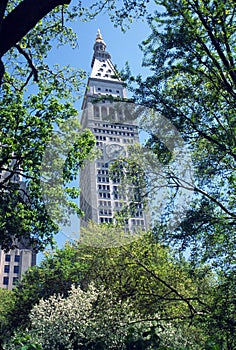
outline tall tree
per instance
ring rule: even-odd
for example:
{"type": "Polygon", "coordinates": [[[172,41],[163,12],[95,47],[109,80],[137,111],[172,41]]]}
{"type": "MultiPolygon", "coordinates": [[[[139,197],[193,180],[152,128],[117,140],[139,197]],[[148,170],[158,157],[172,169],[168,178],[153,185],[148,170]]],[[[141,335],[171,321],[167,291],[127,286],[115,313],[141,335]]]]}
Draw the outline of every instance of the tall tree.
{"type": "MultiPolygon", "coordinates": [[[[181,0],[176,2],[171,1],[156,1],[163,6],[163,11],[154,15],[150,20],[152,32],[148,39],[143,42],[142,48],[144,52],[144,64],[153,71],[153,75],[143,80],[139,76],[136,80],[139,86],[135,90],[136,101],[157,111],[173,124],[181,134],[184,141],[188,144],[193,162],[194,183],[185,183],[174,172],[170,173],[168,178],[177,189],[183,187],[195,193],[195,204],[180,228],[182,235],[183,242],[188,240],[201,250],[201,256],[206,260],[213,257],[225,259],[226,269],[232,258],[232,250],[235,243],[234,227],[236,222],[235,203],[235,147],[236,143],[235,134],[235,106],[236,102],[235,87],[236,82],[235,49],[235,5],[233,1],[209,1],[181,0]]],[[[168,149],[158,138],[155,115],[150,114],[150,118],[144,120],[143,126],[151,136],[147,143],[146,147],[153,151],[161,163],[168,166],[173,158],[173,154],[168,149]]],[[[170,235],[170,239],[181,237],[178,229],[170,235]]]]}
{"type": "MultiPolygon", "coordinates": [[[[134,239],[132,235],[129,241],[123,231],[113,227],[91,225],[83,231],[82,240],[79,244],[66,245],[65,249],[56,251],[53,255],[48,255],[41,265],[33,268],[27,272],[23,279],[14,290],[15,302],[12,308],[8,313],[7,324],[3,329],[2,338],[8,338],[10,333],[19,328],[23,329],[30,326],[29,319],[29,313],[42,297],[46,301],[51,295],[56,294],[67,297],[72,285],[79,286],[85,291],[92,282],[98,289],[102,287],[110,296],[111,300],[120,300],[122,304],[131,301],[129,311],[145,323],[153,321],[160,333],[159,324],[167,333],[167,339],[169,335],[168,330],[170,325],[175,334],[183,334],[187,343],[191,343],[191,338],[187,334],[187,328],[192,335],[196,326],[199,333],[199,339],[196,338],[196,344],[202,344],[208,336],[204,330],[198,324],[198,320],[211,315],[213,277],[204,266],[193,270],[189,264],[183,259],[175,259],[170,253],[170,249],[159,244],[151,233],[142,233],[134,239]],[[102,248],[95,244],[99,242],[107,243],[106,239],[111,239],[111,233],[113,242],[121,244],[116,247],[102,248]]],[[[102,304],[108,314],[111,312],[108,299],[101,299],[102,304]]],[[[164,336],[165,332],[159,336],[164,336]]]]}
{"type": "Polygon", "coordinates": [[[77,112],[70,101],[62,103],[59,99],[68,98],[69,94],[67,88],[62,94],[53,83],[44,81],[38,94],[33,94],[24,99],[23,91],[14,91],[10,83],[4,82],[1,93],[2,99],[0,106],[1,112],[0,124],[1,128],[0,139],[1,148],[0,153],[0,168],[1,172],[0,191],[1,195],[0,204],[0,244],[3,249],[9,249],[21,244],[32,244],[33,249],[40,250],[47,244],[52,242],[54,234],[72,212],[81,213],[72,201],[78,196],[78,189],[69,188],[69,183],[76,178],[78,171],[86,157],[92,149],[95,143],[93,135],[88,131],[81,132],[78,120],[76,116],[77,112]],[[71,128],[71,133],[67,130],[71,128]]]}
{"type": "MultiPolygon", "coordinates": [[[[163,230],[156,229],[156,234],[170,244],[187,250],[195,266],[200,262],[208,262],[212,268],[219,272],[219,280],[224,281],[218,290],[224,303],[216,302],[215,324],[220,330],[223,321],[225,333],[222,337],[222,348],[232,349],[235,345],[232,335],[235,331],[235,321],[232,315],[233,306],[232,291],[235,287],[235,278],[233,272],[235,265],[235,227],[236,223],[235,202],[235,178],[236,140],[235,136],[236,78],[236,30],[235,2],[231,0],[226,1],[182,0],[161,0],[155,2],[162,7],[162,11],[156,12],[149,20],[152,33],[142,44],[144,55],[144,65],[150,68],[153,74],[144,80],[139,76],[136,80],[136,85],[134,97],[137,102],[154,109],[157,115],[152,114],[143,121],[143,128],[151,135],[146,146],[161,164],[167,187],[175,188],[176,192],[185,189],[194,193],[193,201],[185,217],[179,213],[181,223],[176,230],[166,230],[170,215],[164,218],[163,230]],[[188,146],[192,159],[194,181],[184,181],[171,165],[175,151],[170,149],[160,139],[157,128],[159,115],[163,116],[175,126],[188,146]]],[[[153,181],[148,183],[148,189],[151,193],[159,185],[153,181]]],[[[158,179],[158,173],[151,167],[150,174],[158,179]]]]}

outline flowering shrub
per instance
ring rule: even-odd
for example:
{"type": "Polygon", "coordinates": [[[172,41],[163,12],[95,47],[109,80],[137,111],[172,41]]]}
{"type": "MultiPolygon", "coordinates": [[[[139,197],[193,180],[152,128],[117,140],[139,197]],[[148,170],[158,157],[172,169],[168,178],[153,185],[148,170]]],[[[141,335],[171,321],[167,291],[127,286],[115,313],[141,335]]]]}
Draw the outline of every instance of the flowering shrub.
{"type": "Polygon", "coordinates": [[[117,302],[113,300],[111,294],[102,290],[97,290],[91,284],[86,292],[79,287],[72,286],[71,290],[66,298],[60,295],[54,295],[46,300],[41,299],[38,305],[35,305],[30,314],[31,323],[32,327],[30,333],[32,338],[42,345],[43,349],[48,350],[59,350],[64,349],[68,350],[83,349],[125,349],[124,345],[128,332],[127,325],[133,317],[129,311],[128,303],[117,302]]]}

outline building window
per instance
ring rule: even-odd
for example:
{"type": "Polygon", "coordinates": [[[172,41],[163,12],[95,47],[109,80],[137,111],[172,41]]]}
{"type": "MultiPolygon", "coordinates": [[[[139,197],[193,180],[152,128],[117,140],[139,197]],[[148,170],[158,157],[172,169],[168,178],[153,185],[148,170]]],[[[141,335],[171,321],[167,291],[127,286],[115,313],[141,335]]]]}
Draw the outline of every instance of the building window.
{"type": "Polygon", "coordinates": [[[19,266],[17,265],[15,266],[14,267],[14,273],[18,274],[19,272],[19,266]]]}
{"type": "Polygon", "coordinates": [[[3,277],[3,285],[8,285],[9,283],[9,277],[5,277],[7,276],[3,277]]]}
{"type": "Polygon", "coordinates": [[[100,117],[99,108],[100,107],[94,106],[94,114],[95,118],[99,118],[100,117]]]}
{"type": "Polygon", "coordinates": [[[10,254],[6,254],[8,255],[5,255],[5,260],[6,262],[10,262],[11,258],[10,254]]]}
{"type": "Polygon", "coordinates": [[[4,273],[9,273],[10,271],[10,265],[5,265],[4,268],[4,273]]]}
{"type": "Polygon", "coordinates": [[[20,255],[15,255],[14,261],[16,262],[20,262],[20,255]]]}
{"type": "MultiPolygon", "coordinates": [[[[103,118],[107,117],[107,108],[103,106],[101,109],[102,116],[103,118]]],[[[104,132],[106,131],[105,129],[104,132]]]]}

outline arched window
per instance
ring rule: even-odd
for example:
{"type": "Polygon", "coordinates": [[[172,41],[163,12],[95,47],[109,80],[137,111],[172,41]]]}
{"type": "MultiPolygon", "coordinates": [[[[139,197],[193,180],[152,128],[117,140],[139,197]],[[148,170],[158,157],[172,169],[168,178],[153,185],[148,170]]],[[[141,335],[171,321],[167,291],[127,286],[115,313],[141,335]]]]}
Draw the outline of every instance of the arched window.
{"type": "Polygon", "coordinates": [[[95,118],[99,118],[100,116],[99,111],[99,107],[98,106],[94,106],[94,116],[95,118]]]}
{"type": "Polygon", "coordinates": [[[107,116],[107,107],[103,106],[102,107],[101,111],[102,115],[102,118],[106,118],[107,116]]]}
{"type": "Polygon", "coordinates": [[[110,107],[109,110],[109,116],[110,120],[115,120],[115,111],[113,107],[110,107]]]}

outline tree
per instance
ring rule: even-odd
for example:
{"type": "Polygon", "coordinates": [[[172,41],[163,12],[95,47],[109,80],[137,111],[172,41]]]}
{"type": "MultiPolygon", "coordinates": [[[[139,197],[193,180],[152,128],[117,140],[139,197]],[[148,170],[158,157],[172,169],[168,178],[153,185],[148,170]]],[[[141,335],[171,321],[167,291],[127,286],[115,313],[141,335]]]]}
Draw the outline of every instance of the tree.
{"type": "MultiPolygon", "coordinates": [[[[67,244],[63,250],[58,250],[52,255],[48,254],[40,266],[34,267],[26,273],[23,279],[14,290],[15,302],[7,317],[8,322],[3,330],[2,337],[6,341],[11,337],[11,333],[15,331],[20,335],[23,330],[31,328],[29,316],[34,306],[38,304],[40,299],[49,300],[52,295],[60,295],[60,298],[69,296],[72,284],[86,292],[91,283],[101,292],[101,285],[104,293],[108,293],[109,297],[99,298],[103,311],[99,311],[103,316],[98,316],[101,320],[105,317],[113,317],[109,299],[122,306],[129,302],[127,312],[132,314],[130,326],[134,328],[128,336],[130,344],[138,340],[147,346],[147,340],[151,338],[156,344],[175,344],[174,338],[179,340],[179,345],[184,338],[187,345],[198,346],[205,344],[208,337],[207,333],[201,326],[202,320],[209,317],[213,298],[212,291],[216,287],[214,279],[206,266],[193,270],[191,266],[183,259],[174,258],[167,247],[163,246],[155,240],[151,233],[142,233],[136,237],[132,236],[127,239],[127,235],[118,228],[96,225],[91,224],[83,233],[81,243],[72,245],[67,244]],[[118,244],[114,248],[104,245],[110,237],[112,233],[112,240],[118,244]],[[105,248],[101,248],[101,240],[105,248]],[[142,334],[146,334],[143,339],[142,334]]],[[[108,323],[107,333],[110,328],[108,323]]],[[[129,321],[126,326],[129,328],[129,321]]]]}
{"type": "Polygon", "coordinates": [[[0,228],[1,237],[0,241],[2,249],[9,249],[24,241],[32,246],[35,250],[39,250],[52,241],[53,235],[71,212],[75,211],[79,212],[72,201],[78,195],[78,191],[69,188],[69,182],[76,178],[78,170],[82,165],[84,160],[92,149],[95,143],[92,133],[86,130],[81,132],[76,115],[76,111],[73,107],[71,102],[59,102],[66,95],[67,89],[62,93],[50,81],[47,85],[44,81],[40,86],[40,93],[31,95],[25,100],[22,91],[13,91],[10,84],[4,83],[2,87],[1,118],[0,123],[1,127],[0,140],[2,147],[0,153],[0,168],[2,175],[0,186],[1,197],[0,204],[1,217],[0,228]],[[47,155],[47,161],[43,160],[47,155]],[[69,127],[72,131],[68,132],[69,127]]]}
{"type": "Polygon", "coordinates": [[[53,295],[47,300],[41,299],[38,304],[34,306],[30,314],[31,324],[31,328],[26,333],[16,333],[14,337],[5,344],[4,348],[19,349],[18,345],[23,343],[27,345],[32,343],[40,349],[66,349],[70,350],[83,349],[151,349],[164,349],[160,344],[160,336],[164,338],[163,345],[167,349],[173,349],[168,343],[176,347],[175,349],[186,349],[183,346],[183,339],[188,349],[197,349],[192,342],[182,338],[179,334],[178,339],[172,336],[173,332],[171,325],[164,331],[160,323],[152,321],[143,321],[139,314],[132,311],[132,300],[120,301],[114,298],[111,292],[102,290],[104,288],[97,289],[91,284],[85,292],[79,287],[72,286],[66,298],[61,295],[53,295]]]}
{"type": "Polygon", "coordinates": [[[0,289],[0,316],[1,314],[0,321],[0,328],[2,333],[2,327],[6,325],[4,324],[7,323],[7,318],[6,316],[8,312],[12,307],[14,303],[14,301],[13,292],[8,290],[2,289],[0,289]]]}
{"type": "MultiPolygon", "coordinates": [[[[152,69],[152,75],[143,80],[141,77],[131,78],[131,82],[135,81],[137,85],[133,87],[135,101],[155,110],[154,114],[143,120],[143,128],[151,135],[146,146],[163,166],[167,187],[174,187],[177,193],[182,189],[193,192],[194,196],[192,204],[185,217],[180,217],[181,224],[174,230],[166,230],[170,216],[166,215],[162,222],[163,229],[156,228],[156,233],[160,239],[176,247],[190,252],[193,266],[207,261],[213,269],[219,273],[219,282],[224,275],[224,288],[218,287],[225,304],[218,303],[214,326],[221,330],[221,322],[224,322],[224,339],[222,348],[232,349],[235,345],[232,335],[235,331],[235,322],[230,311],[233,307],[233,301],[230,297],[235,280],[233,273],[235,265],[235,226],[236,222],[235,203],[235,105],[236,101],[235,88],[236,81],[235,26],[235,1],[173,0],[161,0],[155,2],[162,7],[162,11],[156,12],[149,20],[152,33],[143,43],[142,48],[144,52],[144,65],[152,69]],[[188,143],[192,158],[194,181],[185,181],[170,167],[174,152],[161,142],[156,126],[160,115],[170,121],[181,134],[184,141],[188,143]]],[[[147,191],[153,192],[157,184],[153,181],[147,191]]],[[[158,178],[158,172],[153,174],[158,178]]]]}

